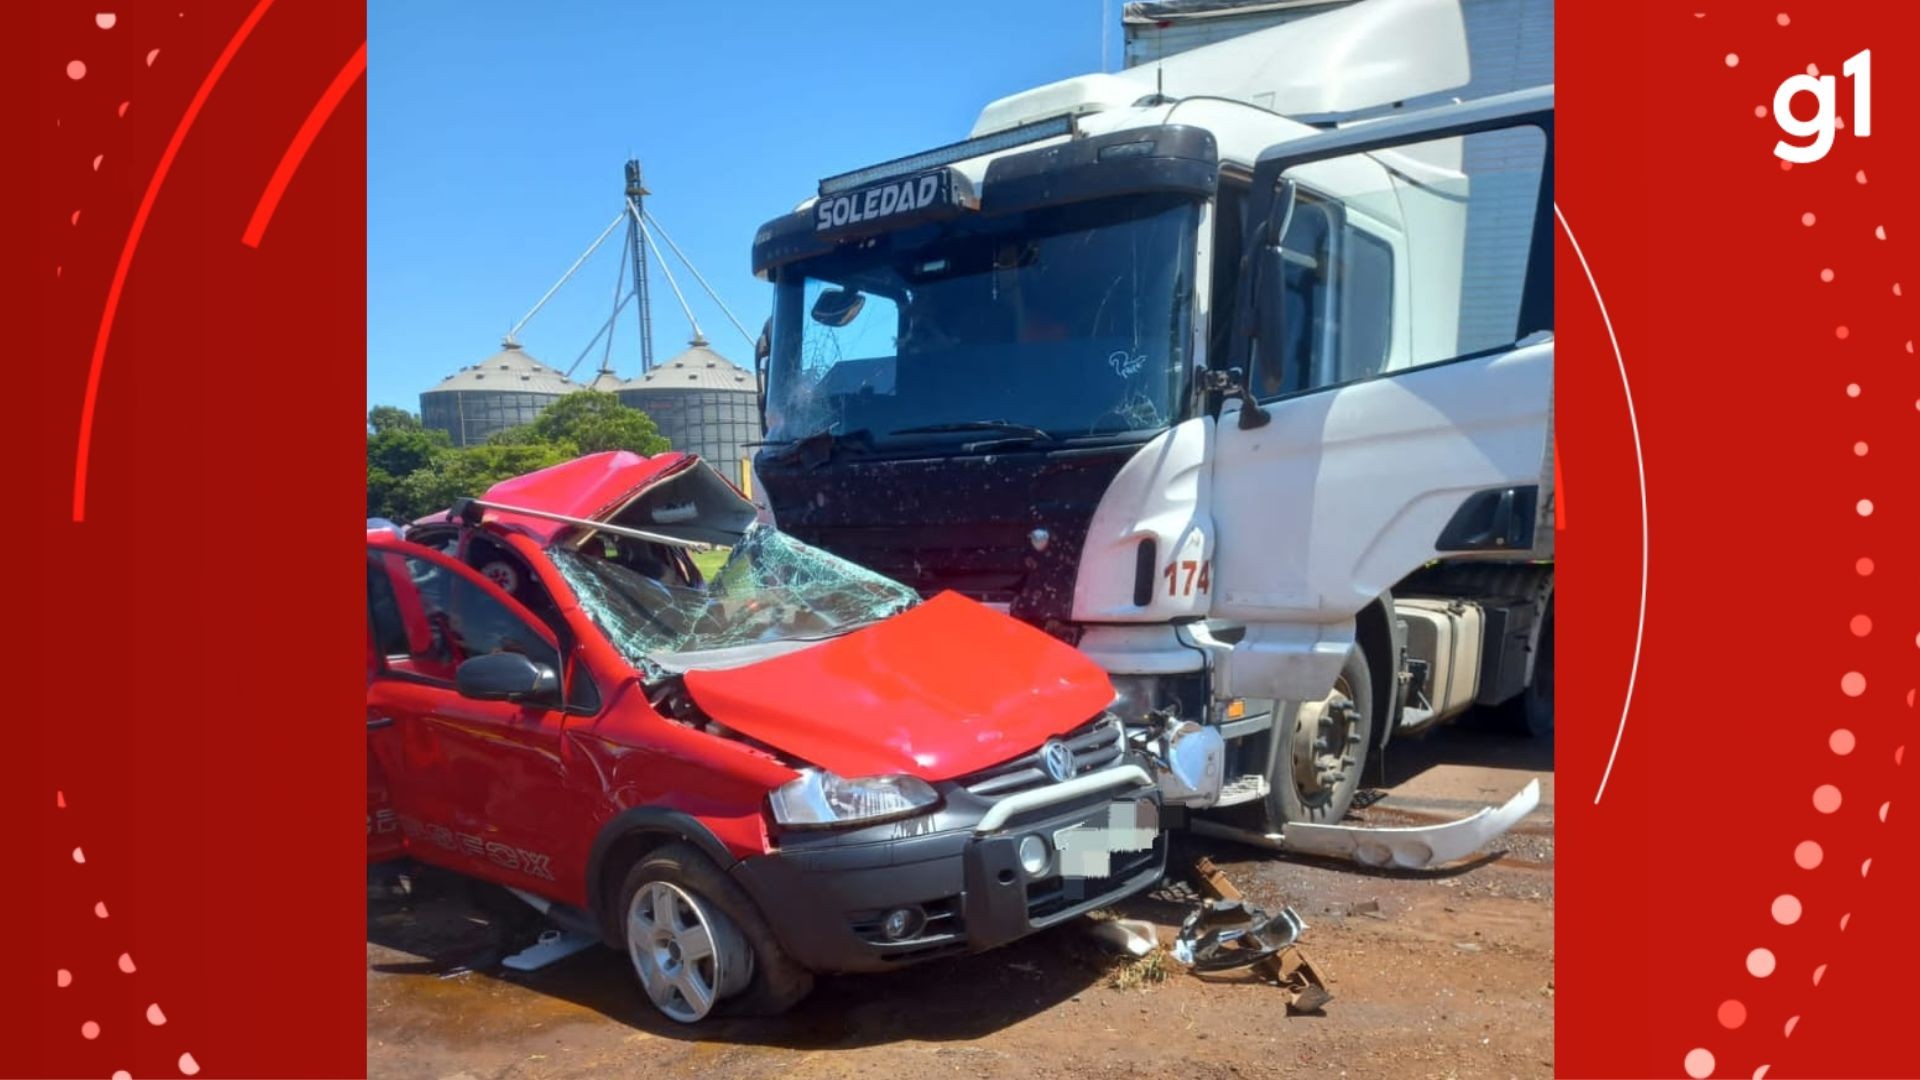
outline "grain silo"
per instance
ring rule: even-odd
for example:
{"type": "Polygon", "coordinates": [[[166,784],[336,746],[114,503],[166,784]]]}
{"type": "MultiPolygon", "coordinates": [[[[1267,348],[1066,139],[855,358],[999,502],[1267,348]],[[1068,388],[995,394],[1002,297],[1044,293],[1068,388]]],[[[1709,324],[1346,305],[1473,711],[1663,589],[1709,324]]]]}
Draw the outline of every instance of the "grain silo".
{"type": "Polygon", "coordinates": [[[598,392],[617,393],[623,382],[617,374],[608,368],[602,367],[591,381],[586,384],[586,389],[598,392]]]}
{"type": "Polygon", "coordinates": [[[617,394],[623,404],[648,413],[675,449],[696,453],[744,489],[748,486],[745,463],[753,449],[745,445],[760,438],[761,429],[754,376],[713,351],[704,337],[696,336],[686,351],[622,384],[617,394]]]}
{"type": "Polygon", "coordinates": [[[496,432],[533,422],[542,410],[565,395],[583,388],[528,354],[511,337],[503,342],[502,350],[479,363],[461,369],[421,395],[421,417],[425,426],[448,432],[456,448],[483,444],[496,432]]]}

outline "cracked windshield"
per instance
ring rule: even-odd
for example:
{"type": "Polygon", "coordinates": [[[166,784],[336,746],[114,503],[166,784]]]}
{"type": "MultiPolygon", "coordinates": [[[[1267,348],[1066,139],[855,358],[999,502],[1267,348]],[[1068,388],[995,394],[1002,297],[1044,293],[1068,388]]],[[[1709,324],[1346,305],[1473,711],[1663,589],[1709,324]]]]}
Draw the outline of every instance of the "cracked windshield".
{"type": "Polygon", "coordinates": [[[647,546],[604,534],[594,536],[580,551],[560,546],[550,550],[551,558],[589,615],[628,661],[649,677],[700,664],[690,654],[736,646],[829,637],[906,610],[919,600],[914,590],[761,525],[750,525],[721,568],[701,587],[669,585],[635,567],[627,549],[647,546]]]}
{"type": "Polygon", "coordinates": [[[779,273],[767,418],[770,443],[791,443],[822,434],[875,442],[952,433],[961,438],[1051,440],[1161,429],[1175,420],[1186,385],[1186,348],[1197,206],[1183,199],[1089,202],[908,229],[853,243],[779,273]]]}

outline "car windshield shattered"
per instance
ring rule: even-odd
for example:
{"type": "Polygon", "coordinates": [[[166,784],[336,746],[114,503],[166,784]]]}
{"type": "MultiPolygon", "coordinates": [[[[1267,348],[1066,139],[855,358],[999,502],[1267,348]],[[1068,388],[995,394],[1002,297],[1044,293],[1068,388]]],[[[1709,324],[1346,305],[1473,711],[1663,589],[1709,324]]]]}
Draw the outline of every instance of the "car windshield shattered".
{"type": "Polygon", "coordinates": [[[551,559],[590,616],[627,660],[649,678],[700,664],[688,655],[739,646],[824,639],[904,611],[920,599],[912,589],[796,540],[758,522],[749,526],[721,569],[701,588],[668,585],[617,559],[619,538],[601,534],[580,550],[563,547],[549,549],[551,559]]]}

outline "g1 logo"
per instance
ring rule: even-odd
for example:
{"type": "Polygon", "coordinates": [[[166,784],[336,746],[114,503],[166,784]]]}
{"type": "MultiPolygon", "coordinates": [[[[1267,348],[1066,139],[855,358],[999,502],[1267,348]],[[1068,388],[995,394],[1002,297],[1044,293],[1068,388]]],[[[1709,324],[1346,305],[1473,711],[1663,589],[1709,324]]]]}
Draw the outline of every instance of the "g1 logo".
{"type": "MultiPolygon", "coordinates": [[[[1782,160],[1805,165],[1823,159],[1833,145],[1837,123],[1835,78],[1831,75],[1796,74],[1784,80],[1776,90],[1772,106],[1774,119],[1787,135],[1797,138],[1812,138],[1811,142],[1801,145],[1782,140],[1776,142],[1774,153],[1782,160]],[[1814,96],[1817,111],[1810,119],[1800,119],[1793,111],[1794,98],[1803,92],[1814,96]]],[[[1846,60],[1842,69],[1845,76],[1855,81],[1852,134],[1859,138],[1871,135],[1870,89],[1871,83],[1870,50],[1862,50],[1846,60]]]]}

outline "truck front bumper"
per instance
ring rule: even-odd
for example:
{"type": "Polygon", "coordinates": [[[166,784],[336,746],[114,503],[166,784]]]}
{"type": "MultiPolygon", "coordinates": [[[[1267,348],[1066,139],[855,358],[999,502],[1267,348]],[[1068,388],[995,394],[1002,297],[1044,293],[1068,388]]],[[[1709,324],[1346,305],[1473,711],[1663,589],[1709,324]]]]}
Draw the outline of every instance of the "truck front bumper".
{"type": "Polygon", "coordinates": [[[743,859],[731,871],[768,921],[783,947],[801,964],[817,972],[880,971],[939,956],[990,949],[1149,888],[1163,876],[1167,852],[1157,795],[1151,787],[1131,785],[993,820],[989,804],[955,797],[937,814],[840,834],[792,838],[777,852],[743,859]],[[1032,874],[1021,865],[1020,843],[1039,836],[1049,852],[1045,867],[1032,874]],[[909,932],[889,939],[885,927],[887,914],[905,909],[909,932]]]}

